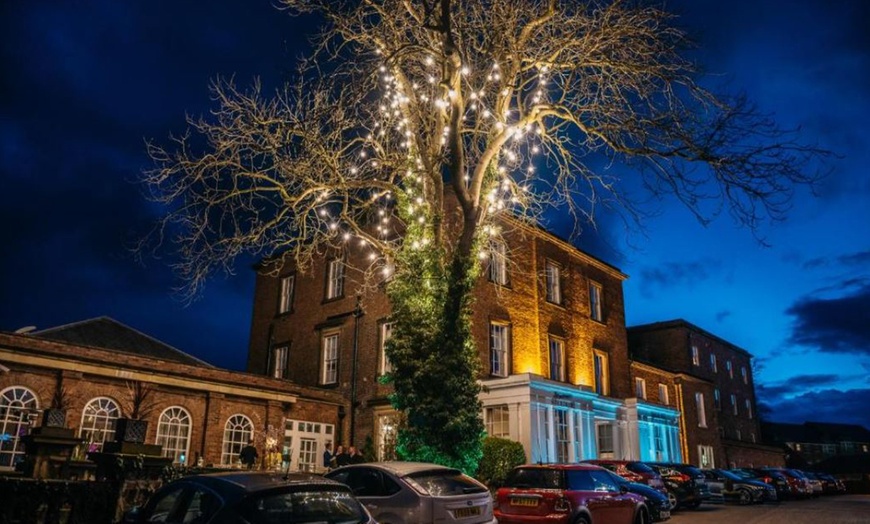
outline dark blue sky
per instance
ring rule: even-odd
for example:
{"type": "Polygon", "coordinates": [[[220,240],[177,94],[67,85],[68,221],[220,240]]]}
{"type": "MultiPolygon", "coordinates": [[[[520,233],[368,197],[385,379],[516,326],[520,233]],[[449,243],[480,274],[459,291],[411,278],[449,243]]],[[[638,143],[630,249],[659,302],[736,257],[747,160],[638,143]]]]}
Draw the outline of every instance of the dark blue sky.
{"type": "MultiPolygon", "coordinates": [[[[43,328],[101,315],[110,316],[220,366],[244,368],[253,288],[253,272],[242,264],[233,277],[213,279],[200,300],[187,308],[172,297],[173,277],[161,259],[137,265],[127,248],[161,212],[145,200],[133,181],[148,162],[143,142],[183,130],[185,113],[198,114],[209,110],[208,81],[217,75],[233,75],[243,85],[258,74],[268,86],[276,84],[290,71],[311,27],[279,12],[264,0],[220,0],[208,4],[160,0],[145,3],[98,0],[85,2],[12,0],[0,4],[0,246],[0,329],[13,330],[30,324],[43,328]]],[[[870,428],[870,244],[870,150],[866,122],[870,121],[870,3],[859,0],[681,0],[666,2],[701,45],[696,55],[715,81],[742,88],[785,127],[801,127],[804,140],[837,152],[832,174],[814,195],[800,191],[787,222],[762,229],[768,248],[723,216],[705,229],[677,205],[665,203],[659,216],[646,222],[646,233],[626,232],[604,219],[599,237],[587,244],[631,276],[624,287],[629,325],[682,317],[747,349],[762,362],[760,395],[775,407],[775,419],[859,422],[870,428]]]]}

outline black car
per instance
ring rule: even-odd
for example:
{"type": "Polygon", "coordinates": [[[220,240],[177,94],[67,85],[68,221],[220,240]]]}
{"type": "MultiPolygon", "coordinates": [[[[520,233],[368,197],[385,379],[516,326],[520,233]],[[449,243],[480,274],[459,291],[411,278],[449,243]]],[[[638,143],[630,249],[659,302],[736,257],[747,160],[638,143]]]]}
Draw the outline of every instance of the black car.
{"type": "Polygon", "coordinates": [[[763,502],[765,500],[776,500],[776,492],[774,487],[757,480],[743,478],[729,471],[714,468],[702,470],[706,477],[712,496],[724,502],[734,502],[744,505],[763,502]]]}
{"type": "Polygon", "coordinates": [[[671,515],[671,501],[667,495],[660,490],[641,483],[632,482],[610,471],[608,472],[619,486],[626,489],[630,492],[644,497],[646,505],[649,511],[652,522],[661,522],[670,519],[671,515]]]}
{"type": "Polygon", "coordinates": [[[227,472],[186,477],[169,483],[154,494],[144,506],[135,508],[125,514],[123,523],[170,522],[197,524],[211,524],[226,523],[241,524],[289,522],[297,523],[376,524],[367,511],[354,497],[347,486],[315,475],[256,472],[227,472]]]}
{"type": "Polygon", "coordinates": [[[697,472],[697,476],[691,471],[685,473],[677,469],[678,465],[666,463],[646,463],[660,474],[663,480],[672,504],[672,510],[682,507],[694,509],[698,507],[709,494],[703,474],[696,468],[692,468],[697,472]]]}
{"type": "Polygon", "coordinates": [[[785,475],[773,470],[766,470],[759,468],[735,468],[728,471],[744,479],[760,481],[774,488],[777,501],[787,499],[793,494],[785,475]]]}
{"type": "Polygon", "coordinates": [[[815,475],[823,483],[823,492],[826,494],[842,494],[846,492],[845,484],[840,480],[829,474],[821,472],[816,472],[815,475]]]}

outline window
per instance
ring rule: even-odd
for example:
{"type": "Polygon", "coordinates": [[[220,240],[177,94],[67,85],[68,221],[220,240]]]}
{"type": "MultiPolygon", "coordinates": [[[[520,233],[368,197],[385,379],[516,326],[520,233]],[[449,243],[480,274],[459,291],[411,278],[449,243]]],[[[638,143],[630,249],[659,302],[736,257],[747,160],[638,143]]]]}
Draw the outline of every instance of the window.
{"type": "Polygon", "coordinates": [[[602,296],[602,286],[596,282],[590,281],[589,284],[590,312],[591,319],[601,322],[603,321],[602,296]]]}
{"type": "Polygon", "coordinates": [[[607,423],[601,423],[596,426],[596,432],[598,451],[598,458],[612,458],[614,455],[614,449],[613,428],[611,424],[607,423]]]}
{"type": "Polygon", "coordinates": [[[379,358],[380,374],[383,375],[390,373],[392,370],[392,364],[387,357],[385,349],[386,343],[392,335],[392,323],[384,322],[379,325],[379,358]]]}
{"type": "Polygon", "coordinates": [[[235,465],[239,463],[239,454],[244,446],[246,446],[252,440],[254,427],[250,419],[246,415],[237,414],[230,417],[225,424],[222,448],[221,465],[235,465]]]}
{"type": "Polygon", "coordinates": [[[717,360],[716,355],[711,353],[710,356],[710,363],[711,369],[714,373],[718,373],[718,371],[717,360]]]}
{"type": "Polygon", "coordinates": [[[80,438],[89,443],[87,451],[100,451],[104,442],[113,440],[115,431],[115,422],[121,415],[121,411],[118,405],[114,400],[104,397],[100,397],[90,400],[84,409],[80,429],[80,438]]]}
{"type": "Polygon", "coordinates": [[[693,345],[691,348],[692,359],[692,363],[695,367],[700,365],[700,359],[699,350],[697,346],[693,345]]]}
{"type": "Polygon", "coordinates": [[[748,384],[748,376],[746,367],[741,367],[741,374],[744,384],[748,384]]]}
{"type": "Polygon", "coordinates": [[[491,366],[490,373],[495,376],[503,377],[507,377],[509,373],[508,365],[510,326],[506,324],[491,323],[490,328],[490,360],[491,366]]]}
{"type": "Polygon", "coordinates": [[[283,441],[280,446],[280,452],[282,456],[282,466],[283,470],[320,471],[322,467],[322,452],[327,443],[333,443],[335,438],[333,425],[299,420],[285,419],[283,441]]]}
{"type": "Polygon", "coordinates": [[[339,333],[325,335],[322,340],[321,381],[321,385],[333,384],[337,383],[338,375],[339,345],[339,333]]]}
{"type": "Polygon", "coordinates": [[[646,399],[646,384],[644,378],[636,378],[635,381],[636,397],[639,399],[646,399]]]}
{"type": "Polygon", "coordinates": [[[717,410],[721,410],[721,402],[720,393],[719,389],[714,389],[714,408],[717,410]]]}
{"type": "Polygon", "coordinates": [[[509,421],[509,409],[507,405],[501,405],[485,408],[484,413],[485,426],[488,435],[493,437],[510,438],[509,421]]]}
{"type": "Polygon", "coordinates": [[[737,404],[736,395],[735,394],[731,394],[730,396],[730,400],[732,408],[733,415],[738,415],[738,408],[737,404]]]}
{"type": "Polygon", "coordinates": [[[667,385],[663,384],[659,384],[659,402],[664,405],[669,405],[669,394],[668,390],[667,385]]]}
{"type": "Polygon", "coordinates": [[[377,460],[382,461],[397,460],[397,455],[396,451],[398,426],[397,415],[395,412],[377,414],[376,418],[377,424],[377,460]]]}
{"type": "Polygon", "coordinates": [[[740,430],[736,428],[735,433],[736,440],[740,441],[742,438],[742,434],[740,430]]]}
{"type": "Polygon", "coordinates": [[[299,438],[300,450],[298,458],[298,467],[300,471],[311,472],[315,471],[317,464],[317,440],[310,438],[299,438]]]}
{"type": "Polygon", "coordinates": [[[713,451],[713,447],[706,445],[699,445],[698,448],[699,460],[699,464],[701,468],[709,469],[715,467],[713,451]]]}
{"type": "Polygon", "coordinates": [[[549,345],[550,369],[550,380],[565,381],[566,379],[564,356],[564,343],[562,340],[554,338],[549,338],[549,345]]]}
{"type": "Polygon", "coordinates": [[[35,415],[38,408],[38,402],[34,393],[29,389],[18,386],[14,386],[4,389],[0,395],[0,435],[4,436],[0,444],[0,468],[13,468],[24,456],[24,446],[19,439],[28,433],[31,425],[31,414],[35,415]]]}
{"type": "Polygon", "coordinates": [[[506,246],[504,242],[495,240],[491,243],[489,267],[489,279],[493,282],[500,285],[508,285],[508,280],[506,246]]]}
{"type": "Polygon", "coordinates": [[[726,368],[730,379],[733,379],[734,377],[732,363],[730,360],[726,362],[726,368]]]}
{"type": "Polygon", "coordinates": [[[288,374],[289,346],[283,345],[273,349],[272,362],[272,375],[274,378],[283,379],[287,378],[288,374]]]}
{"type": "Polygon", "coordinates": [[[191,428],[191,417],[185,409],[176,406],[166,409],[160,416],[157,428],[156,444],[163,446],[163,456],[172,458],[174,463],[184,465],[189,461],[187,460],[191,428]]]}
{"type": "Polygon", "coordinates": [[[594,358],[594,368],[595,392],[601,395],[609,395],[609,371],[607,354],[600,351],[594,351],[593,360],[594,358]]]}
{"type": "Polygon", "coordinates": [[[564,409],[555,409],[556,450],[556,462],[561,463],[565,463],[570,461],[569,451],[570,447],[569,424],[569,420],[568,411],[564,409]]]}
{"type": "Polygon", "coordinates": [[[280,287],[278,311],[279,314],[287,313],[292,311],[292,307],[295,289],[295,275],[291,275],[280,278],[280,287]]]}
{"type": "Polygon", "coordinates": [[[560,267],[553,262],[548,261],[546,264],[546,297],[547,301],[556,304],[561,304],[562,302],[560,278],[560,267]]]}
{"type": "Polygon", "coordinates": [[[747,417],[750,419],[754,418],[753,417],[751,402],[749,398],[745,399],[745,408],[747,413],[747,417]]]}
{"type": "Polygon", "coordinates": [[[754,432],[751,432],[750,435],[750,439],[752,443],[756,443],[757,442],[756,435],[754,432]]]}
{"type": "Polygon", "coordinates": [[[344,272],[345,274],[344,261],[341,259],[333,259],[328,262],[326,275],[327,279],[326,286],[326,300],[341,298],[344,293],[344,272]]]}
{"type": "Polygon", "coordinates": [[[698,422],[698,426],[703,428],[707,428],[706,418],[706,414],[704,402],[704,397],[703,393],[697,392],[695,395],[696,410],[698,422]]]}

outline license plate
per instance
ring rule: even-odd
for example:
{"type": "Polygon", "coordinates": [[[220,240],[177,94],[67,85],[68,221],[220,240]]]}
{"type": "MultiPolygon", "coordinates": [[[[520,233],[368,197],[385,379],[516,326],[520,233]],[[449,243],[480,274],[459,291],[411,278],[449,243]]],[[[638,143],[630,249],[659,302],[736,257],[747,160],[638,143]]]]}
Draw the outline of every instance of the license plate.
{"type": "Polygon", "coordinates": [[[510,501],[511,506],[536,507],[538,506],[539,502],[538,498],[522,497],[512,497],[510,501]]]}
{"type": "Polygon", "coordinates": [[[664,511],[660,511],[660,515],[662,519],[666,519],[670,518],[670,512],[666,510],[662,510],[664,511]]]}
{"type": "Polygon", "coordinates": [[[465,518],[480,515],[482,509],[478,506],[474,507],[470,507],[454,509],[453,514],[455,518],[465,518]]]}

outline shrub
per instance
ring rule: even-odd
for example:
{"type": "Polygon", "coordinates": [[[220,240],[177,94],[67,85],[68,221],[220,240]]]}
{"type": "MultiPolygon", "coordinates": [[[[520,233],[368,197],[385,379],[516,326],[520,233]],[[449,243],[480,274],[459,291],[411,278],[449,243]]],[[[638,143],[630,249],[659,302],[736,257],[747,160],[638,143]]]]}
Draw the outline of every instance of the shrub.
{"type": "Polygon", "coordinates": [[[496,437],[485,437],[483,441],[483,455],[479,465],[477,477],[491,488],[497,488],[503,485],[508,473],[515,467],[526,463],[526,458],[523,446],[518,442],[496,437]]]}

